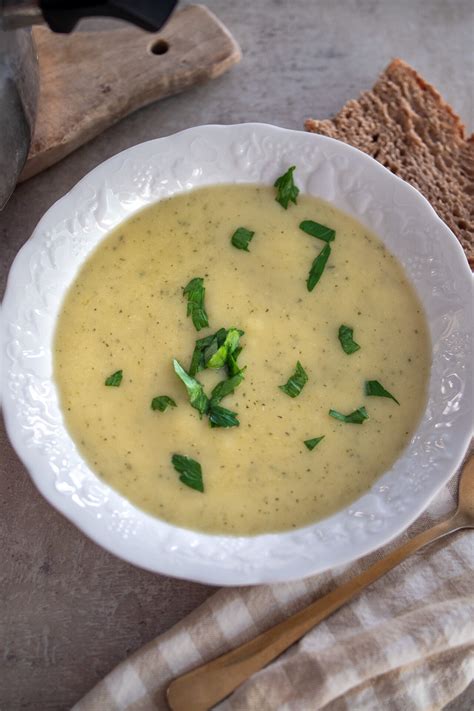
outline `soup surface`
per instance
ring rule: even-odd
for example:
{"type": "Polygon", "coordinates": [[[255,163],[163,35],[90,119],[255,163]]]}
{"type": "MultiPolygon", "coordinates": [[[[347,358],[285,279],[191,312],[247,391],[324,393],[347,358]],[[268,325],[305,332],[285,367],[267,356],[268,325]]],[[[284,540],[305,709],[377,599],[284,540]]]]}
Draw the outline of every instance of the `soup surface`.
{"type": "MultiPolygon", "coordinates": [[[[298,528],[327,516],[356,499],[393,463],[410,439],[423,410],[430,364],[428,332],[421,306],[399,263],[376,237],[351,218],[321,200],[302,195],[285,210],[275,199],[275,189],[249,185],[229,185],[198,189],[151,206],[125,222],[104,239],[83,266],[67,294],[57,326],[55,345],[55,377],[67,426],[82,455],[96,473],[136,505],[168,522],[205,532],[247,535],[298,528]],[[210,427],[210,419],[191,406],[185,386],[173,371],[173,358],[188,370],[196,340],[230,327],[241,329],[239,367],[245,367],[243,382],[219,404],[237,414],[240,426],[210,427]],[[336,230],[329,257],[317,285],[309,293],[306,282],[311,264],[327,243],[300,230],[301,220],[312,220],[336,230]],[[187,298],[182,289],[195,277],[203,278],[209,326],[197,332],[187,312],[187,298]],[[193,459],[201,465],[204,493],[183,483],[171,460],[176,453],[193,459]],[[308,379],[295,398],[280,389],[293,374],[298,360],[308,379]],[[255,232],[246,252],[231,245],[231,237],[239,226],[255,232]],[[352,328],[359,350],[346,354],[338,337],[341,324],[352,328]],[[347,416],[364,406],[368,417],[359,424],[329,416],[330,408],[347,416]],[[398,400],[366,394],[366,381],[377,381],[398,400]],[[150,408],[153,397],[167,395],[177,404],[162,411],[150,408]],[[105,379],[121,369],[122,377],[119,387],[106,387],[105,379]],[[303,442],[324,436],[311,451],[303,442]]],[[[205,368],[195,375],[208,395],[215,385],[228,377],[226,370],[205,368]]]]}

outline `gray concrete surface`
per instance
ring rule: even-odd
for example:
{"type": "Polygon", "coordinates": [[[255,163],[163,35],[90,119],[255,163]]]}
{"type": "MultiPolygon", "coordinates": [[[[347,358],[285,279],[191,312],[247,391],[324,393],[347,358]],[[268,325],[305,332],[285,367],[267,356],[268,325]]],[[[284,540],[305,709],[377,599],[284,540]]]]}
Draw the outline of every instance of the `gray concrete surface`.
{"type": "MultiPolygon", "coordinates": [[[[0,295],[12,260],[46,209],[98,163],[130,145],[201,123],[220,122],[264,121],[299,129],[306,116],[326,117],[336,112],[346,100],[369,87],[394,55],[409,61],[436,86],[472,129],[474,122],[472,99],[474,18],[472,0],[280,0],[213,0],[207,3],[232,30],[244,50],[242,63],[220,79],[136,113],[43,174],[18,187],[10,203],[0,217],[0,295]]],[[[0,711],[56,711],[68,708],[121,659],[186,615],[212,592],[212,588],[142,572],[102,551],[47,505],[34,488],[0,428],[0,711]]],[[[450,711],[472,708],[474,697],[468,692],[450,705],[450,711]]]]}

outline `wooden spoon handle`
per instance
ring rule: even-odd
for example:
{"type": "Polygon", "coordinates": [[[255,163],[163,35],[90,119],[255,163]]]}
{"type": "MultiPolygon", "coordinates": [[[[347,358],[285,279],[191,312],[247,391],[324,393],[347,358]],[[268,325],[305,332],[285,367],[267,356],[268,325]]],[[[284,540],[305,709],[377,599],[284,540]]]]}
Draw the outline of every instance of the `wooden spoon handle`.
{"type": "Polygon", "coordinates": [[[425,545],[464,526],[464,522],[455,516],[419,534],[371,565],[368,569],[295,614],[246,643],[231,651],[175,679],[168,688],[167,693],[168,702],[173,711],[205,711],[227,696],[254,673],[266,665],[303,636],[307,631],[341,607],[366,587],[425,545]]]}

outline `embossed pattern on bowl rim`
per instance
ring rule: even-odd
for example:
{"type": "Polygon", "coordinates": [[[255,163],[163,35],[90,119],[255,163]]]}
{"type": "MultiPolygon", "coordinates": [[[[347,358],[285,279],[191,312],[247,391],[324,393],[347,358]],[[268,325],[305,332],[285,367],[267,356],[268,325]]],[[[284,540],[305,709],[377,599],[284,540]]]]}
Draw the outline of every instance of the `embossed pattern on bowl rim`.
{"type": "Polygon", "coordinates": [[[12,265],[2,309],[1,338],[1,389],[5,421],[11,442],[45,498],[101,546],[125,560],[155,572],[221,585],[252,584],[301,578],[353,560],[376,549],[402,531],[418,516],[458,467],[472,433],[472,275],[457,239],[416,190],[357,149],[332,139],[262,124],[243,124],[232,126],[202,126],[132,147],[98,166],[48,210],[12,265]],[[110,230],[139,209],[158,200],[202,185],[235,182],[272,184],[277,176],[295,163],[301,191],[327,199],[375,231],[402,262],[424,305],[428,317],[433,347],[433,361],[427,406],[421,422],[405,452],[368,492],[350,506],[327,519],[294,531],[250,537],[213,536],[174,527],[137,509],[93,474],[79,455],[64,426],[52,373],[52,335],[64,294],[87,255],[110,230]]]}

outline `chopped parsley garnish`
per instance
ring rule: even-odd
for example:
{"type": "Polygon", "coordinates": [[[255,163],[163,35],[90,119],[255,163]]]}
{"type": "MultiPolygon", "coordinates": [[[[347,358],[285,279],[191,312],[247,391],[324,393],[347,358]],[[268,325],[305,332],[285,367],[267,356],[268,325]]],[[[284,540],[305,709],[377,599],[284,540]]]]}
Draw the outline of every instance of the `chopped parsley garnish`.
{"type": "Polygon", "coordinates": [[[353,339],[353,329],[350,327],[342,324],[339,328],[338,337],[340,342],[343,349],[346,354],[352,354],[360,349],[360,345],[356,343],[353,339]]]}
{"type": "Polygon", "coordinates": [[[368,419],[367,411],[364,406],[363,406],[347,415],[345,415],[335,410],[331,409],[329,411],[329,415],[338,420],[345,423],[361,424],[368,419]]]}
{"type": "Polygon", "coordinates": [[[221,328],[215,333],[196,341],[194,350],[189,370],[189,375],[194,376],[198,372],[206,368],[220,368],[227,364],[229,374],[233,375],[240,371],[236,361],[241,349],[239,345],[239,339],[244,333],[242,330],[233,328],[229,329],[221,328]]]}
{"type": "Polygon", "coordinates": [[[240,354],[243,348],[239,346],[233,353],[228,353],[227,362],[226,364],[228,372],[231,377],[240,373],[244,370],[240,368],[237,362],[237,359],[240,354]]]}
{"type": "Polygon", "coordinates": [[[202,418],[202,414],[207,413],[209,406],[209,401],[204,391],[202,384],[193,377],[188,374],[176,359],[174,359],[173,364],[175,372],[185,385],[191,406],[199,412],[202,418]]]}
{"type": "Polygon", "coordinates": [[[389,398],[396,402],[399,406],[400,405],[399,401],[376,380],[370,381],[365,381],[365,394],[368,396],[375,396],[389,398]]]}
{"type": "Polygon", "coordinates": [[[295,370],[293,374],[288,380],[286,384],[279,386],[279,389],[286,393],[288,395],[293,398],[297,397],[301,392],[304,386],[308,380],[308,377],[304,369],[299,361],[298,361],[296,365],[295,370]]]}
{"type": "Polygon", "coordinates": [[[231,355],[235,352],[239,345],[239,338],[243,335],[243,331],[231,327],[227,332],[224,342],[208,359],[206,351],[205,353],[205,367],[213,369],[220,368],[226,364],[229,354],[231,355]]]}
{"type": "Polygon", "coordinates": [[[218,383],[212,391],[210,399],[211,401],[211,406],[216,405],[226,396],[232,394],[244,379],[244,368],[231,377],[218,383]]]}
{"type": "Polygon", "coordinates": [[[307,287],[308,291],[312,291],[318,282],[324,270],[329,257],[331,253],[331,248],[329,244],[326,244],[318,255],[313,262],[307,279],[307,287]]]}
{"type": "Polygon", "coordinates": [[[211,402],[208,413],[209,420],[212,427],[220,427],[227,428],[241,425],[235,413],[217,404],[213,404],[211,400],[211,402]]]}
{"type": "Polygon", "coordinates": [[[191,488],[202,493],[204,492],[204,487],[203,482],[201,465],[195,460],[184,455],[174,454],[171,460],[176,471],[180,474],[179,478],[182,483],[191,488]]]}
{"type": "Polygon", "coordinates": [[[314,237],[322,240],[329,243],[335,239],[335,230],[314,221],[310,220],[304,220],[299,224],[300,229],[306,233],[314,237]]]}
{"type": "Polygon", "coordinates": [[[282,175],[275,181],[274,185],[277,189],[276,201],[285,209],[287,209],[290,201],[297,205],[297,197],[299,193],[299,190],[294,183],[293,177],[293,173],[296,167],[292,166],[282,175]]]}
{"type": "Polygon", "coordinates": [[[173,360],[174,370],[186,387],[190,403],[201,415],[206,414],[212,427],[225,427],[240,426],[235,413],[219,405],[222,399],[233,392],[243,380],[245,368],[238,368],[237,357],[242,349],[239,345],[239,341],[244,332],[234,328],[226,329],[222,328],[215,333],[196,341],[195,347],[189,372],[185,371],[177,360],[173,360]],[[227,367],[228,378],[218,383],[212,391],[210,397],[207,396],[202,385],[194,376],[199,371],[208,368],[217,369],[227,367]]]}
{"type": "Polygon", "coordinates": [[[118,370],[111,375],[106,378],[105,383],[106,386],[119,387],[122,381],[123,377],[123,370],[118,370]]]}
{"type": "Polygon", "coordinates": [[[196,340],[195,346],[189,370],[189,375],[194,376],[198,372],[206,367],[206,362],[218,349],[224,342],[228,331],[225,328],[221,328],[215,333],[200,339],[196,340]]]}
{"type": "Polygon", "coordinates": [[[191,280],[183,290],[183,294],[188,297],[187,312],[187,316],[191,316],[194,325],[197,331],[209,325],[208,318],[204,305],[205,288],[203,284],[203,278],[197,277],[191,280]]]}
{"type": "Polygon", "coordinates": [[[153,398],[151,402],[151,409],[155,411],[165,412],[168,407],[177,407],[176,403],[173,399],[165,395],[161,395],[163,396],[158,396],[153,398]]]}
{"type": "Polygon", "coordinates": [[[310,439],[304,441],[304,443],[308,450],[312,451],[324,438],[326,436],[322,436],[310,439]]]}
{"type": "Polygon", "coordinates": [[[239,227],[234,233],[231,238],[231,242],[233,246],[237,248],[249,252],[248,246],[253,237],[255,232],[249,230],[243,227],[239,227]]]}

